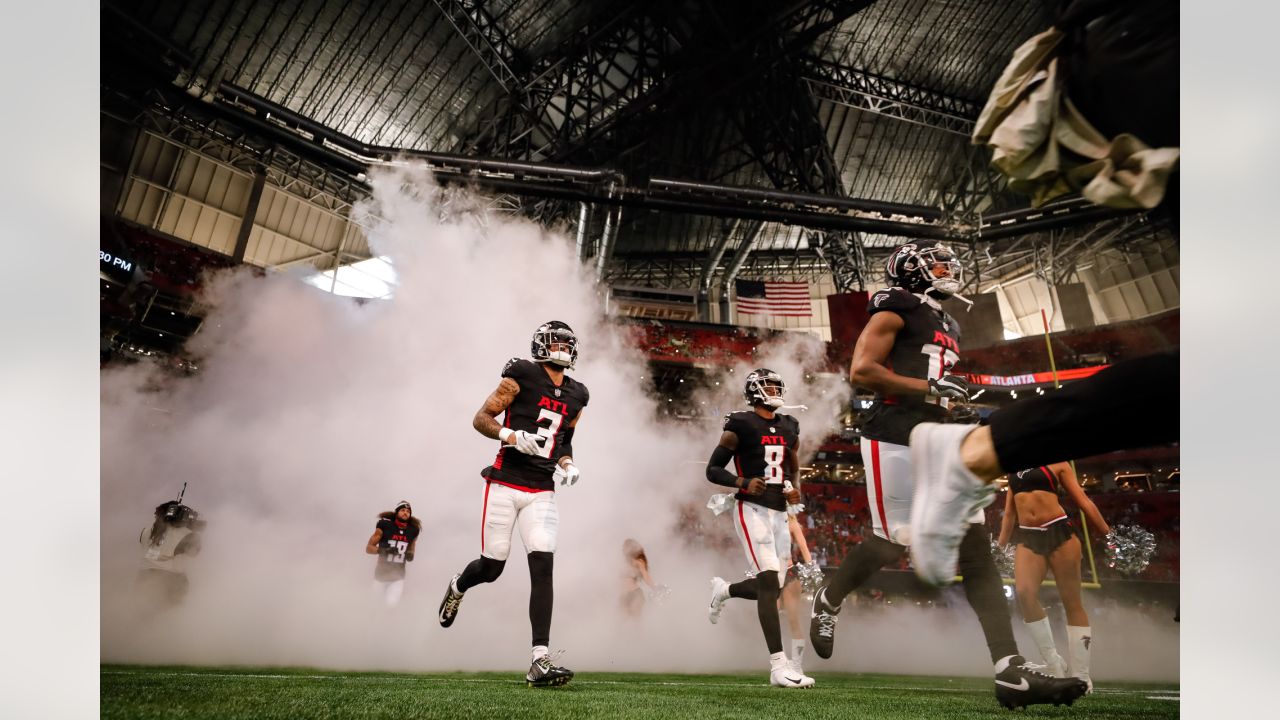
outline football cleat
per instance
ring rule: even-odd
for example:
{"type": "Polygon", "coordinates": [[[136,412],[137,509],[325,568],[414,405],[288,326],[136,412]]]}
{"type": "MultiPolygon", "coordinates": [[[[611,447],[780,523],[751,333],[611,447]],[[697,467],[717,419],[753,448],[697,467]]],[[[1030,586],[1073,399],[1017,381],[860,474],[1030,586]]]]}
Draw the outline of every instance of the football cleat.
{"type": "Polygon", "coordinates": [[[997,700],[1004,708],[1011,709],[1036,704],[1070,705],[1089,690],[1085,681],[1073,677],[1056,678],[1042,672],[1044,666],[1030,663],[1020,656],[1012,656],[1005,668],[997,673],[995,679],[995,693],[997,700]]]}
{"type": "Polygon", "coordinates": [[[527,687],[548,687],[565,685],[574,677],[574,673],[569,669],[554,665],[549,656],[544,656],[533,661],[529,671],[526,676],[527,687]]]}
{"type": "Polygon", "coordinates": [[[812,687],[815,683],[814,678],[808,676],[797,670],[791,662],[786,662],[772,669],[770,673],[770,684],[775,687],[794,689],[806,689],[812,687]]]}
{"type": "Polygon", "coordinates": [[[825,596],[825,586],[815,594],[811,606],[810,642],[818,656],[828,660],[833,653],[835,628],[838,619],[839,607],[831,608],[826,601],[825,596]]]}
{"type": "Polygon", "coordinates": [[[955,576],[960,543],[968,529],[968,519],[977,510],[990,503],[994,496],[994,486],[985,484],[963,466],[959,450],[962,439],[977,426],[921,423],[910,432],[911,475],[914,486],[910,519],[912,538],[910,553],[913,568],[920,579],[931,585],[940,586],[950,583],[955,576]]]}
{"type": "Polygon", "coordinates": [[[453,576],[448,584],[445,595],[441,603],[439,610],[439,621],[442,627],[450,627],[454,621],[458,612],[464,594],[455,590],[455,586],[460,574],[453,576]]]}
{"type": "Polygon", "coordinates": [[[724,604],[729,597],[729,583],[718,576],[711,579],[711,597],[708,612],[709,621],[713,624],[717,623],[724,604]]]}

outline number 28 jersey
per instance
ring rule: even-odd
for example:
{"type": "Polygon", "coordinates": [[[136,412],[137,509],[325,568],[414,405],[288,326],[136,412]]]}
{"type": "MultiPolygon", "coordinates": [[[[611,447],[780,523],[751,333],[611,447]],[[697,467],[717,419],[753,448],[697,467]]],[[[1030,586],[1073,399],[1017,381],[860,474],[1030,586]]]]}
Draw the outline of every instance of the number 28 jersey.
{"type": "Polygon", "coordinates": [[[520,390],[507,409],[502,420],[503,426],[515,430],[522,430],[542,437],[542,448],[538,455],[524,455],[513,446],[504,444],[492,465],[481,472],[486,479],[537,491],[556,489],[552,478],[558,458],[566,454],[563,450],[565,431],[589,401],[589,393],[585,385],[564,374],[560,386],[555,385],[543,367],[529,360],[513,358],[506,365],[500,375],[511,378],[519,384],[520,390]]]}
{"type": "MultiPolygon", "coordinates": [[[[895,287],[875,292],[868,302],[868,312],[872,315],[878,312],[893,312],[902,318],[904,325],[898,332],[886,362],[888,368],[898,375],[926,380],[939,378],[948,373],[959,360],[959,326],[948,313],[916,294],[895,287]]],[[[949,399],[934,396],[878,394],[863,423],[863,434],[865,438],[906,446],[912,429],[921,422],[941,422],[946,418],[949,399]]]]}
{"type": "Polygon", "coordinates": [[[760,505],[775,510],[784,511],[786,506],[783,490],[784,482],[789,481],[795,484],[790,465],[786,460],[786,450],[796,451],[799,438],[799,423],[794,417],[777,412],[773,419],[765,419],[753,411],[742,411],[725,415],[724,430],[735,434],[738,439],[734,460],[738,476],[747,478],[762,477],[766,483],[765,493],[756,497],[740,492],[735,495],[735,499],[760,505]]]}

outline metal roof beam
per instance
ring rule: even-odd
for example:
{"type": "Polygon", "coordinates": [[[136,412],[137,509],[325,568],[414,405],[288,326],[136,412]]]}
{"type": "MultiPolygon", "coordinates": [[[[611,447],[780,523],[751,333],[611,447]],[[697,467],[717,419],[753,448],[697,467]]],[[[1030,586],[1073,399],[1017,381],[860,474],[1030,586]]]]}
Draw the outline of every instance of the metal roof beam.
{"type": "Polygon", "coordinates": [[[974,103],[853,68],[847,67],[810,56],[802,59],[803,81],[817,98],[967,137],[971,136],[982,107],[974,103]]]}
{"type": "Polygon", "coordinates": [[[490,73],[507,92],[512,92],[519,87],[518,69],[522,66],[518,51],[495,19],[489,14],[478,0],[432,0],[490,73]]]}

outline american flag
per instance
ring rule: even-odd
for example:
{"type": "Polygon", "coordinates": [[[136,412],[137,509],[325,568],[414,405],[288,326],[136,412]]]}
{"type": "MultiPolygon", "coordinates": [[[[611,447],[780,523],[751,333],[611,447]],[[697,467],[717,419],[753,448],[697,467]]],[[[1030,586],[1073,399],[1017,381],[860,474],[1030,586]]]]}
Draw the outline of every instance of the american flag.
{"type": "Polygon", "coordinates": [[[767,315],[796,317],[812,317],[809,286],[803,282],[782,282],[735,280],[735,288],[737,299],[737,311],[741,314],[767,315]]]}

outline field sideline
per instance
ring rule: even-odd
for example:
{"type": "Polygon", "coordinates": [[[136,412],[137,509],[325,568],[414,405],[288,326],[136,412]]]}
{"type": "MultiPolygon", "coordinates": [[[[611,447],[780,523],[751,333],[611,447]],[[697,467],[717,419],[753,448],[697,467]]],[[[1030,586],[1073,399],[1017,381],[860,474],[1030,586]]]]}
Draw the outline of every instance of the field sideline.
{"type": "MultiPolygon", "coordinates": [[[[812,673],[819,683],[808,691],[768,688],[764,672],[748,675],[679,675],[583,672],[563,689],[527,689],[519,673],[440,673],[424,674],[348,672],[293,668],[101,666],[101,718],[267,719],[342,718],[405,720],[409,718],[578,717],[735,719],[784,716],[790,718],[873,718],[880,720],[944,716],[955,720],[1007,716],[995,701],[990,679],[812,673]]],[[[1019,712],[1039,717],[1082,718],[1178,718],[1180,705],[1178,685],[1144,682],[1140,684],[1106,684],[1071,707],[1035,706],[1019,712]]]]}

